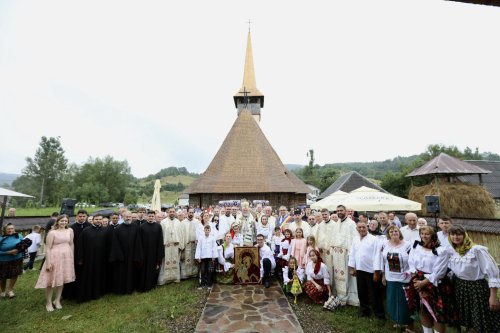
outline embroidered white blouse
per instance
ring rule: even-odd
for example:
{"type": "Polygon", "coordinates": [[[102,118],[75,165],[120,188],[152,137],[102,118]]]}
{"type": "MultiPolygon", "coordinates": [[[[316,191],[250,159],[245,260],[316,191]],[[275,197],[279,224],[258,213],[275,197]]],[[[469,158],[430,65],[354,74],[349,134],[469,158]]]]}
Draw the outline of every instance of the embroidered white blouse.
{"type": "Polygon", "coordinates": [[[447,267],[446,263],[447,259],[444,246],[440,246],[436,248],[437,255],[430,250],[425,249],[420,245],[415,246],[417,247],[411,249],[408,262],[410,273],[416,273],[417,270],[426,273],[424,275],[434,286],[438,286],[439,281],[446,275],[447,267]]]}
{"type": "Polygon", "coordinates": [[[478,245],[474,245],[464,256],[460,256],[452,247],[447,247],[446,252],[449,256],[448,266],[452,271],[454,275],[463,280],[474,281],[488,278],[488,283],[490,288],[500,288],[500,276],[497,264],[492,256],[488,252],[486,247],[478,245]]]}
{"type": "Polygon", "coordinates": [[[407,283],[410,281],[411,275],[409,271],[409,253],[411,248],[411,244],[404,240],[397,246],[392,245],[389,241],[384,242],[377,261],[380,265],[379,269],[384,271],[386,281],[407,283]]]}
{"type": "Polygon", "coordinates": [[[321,263],[320,269],[318,273],[316,275],[314,272],[314,268],[315,264],[311,261],[307,264],[306,269],[306,273],[308,282],[309,281],[314,279],[319,280],[323,279],[325,285],[329,285],[330,283],[330,275],[329,275],[327,266],[323,263],[321,263]]]}

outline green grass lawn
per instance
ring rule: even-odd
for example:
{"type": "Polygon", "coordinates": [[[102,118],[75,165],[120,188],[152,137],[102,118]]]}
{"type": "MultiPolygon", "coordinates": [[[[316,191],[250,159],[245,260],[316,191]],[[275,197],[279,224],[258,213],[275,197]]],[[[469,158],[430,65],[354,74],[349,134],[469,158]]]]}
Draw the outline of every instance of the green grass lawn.
{"type": "MultiPolygon", "coordinates": [[[[53,212],[59,212],[61,208],[62,207],[47,207],[43,208],[16,208],[16,217],[29,216],[45,216],[49,217],[53,212]]],[[[105,209],[106,208],[98,207],[89,207],[85,208],[81,208],[84,209],[89,213],[91,213],[101,209],[105,209]]],[[[75,214],[80,208],[75,207],[75,214]]],[[[113,208],[113,209],[118,210],[117,208],[113,208]]]]}
{"type": "MultiPolygon", "coordinates": [[[[100,299],[82,304],[78,304],[68,301],[62,301],[63,309],[49,313],[45,310],[44,289],[33,289],[40,271],[29,271],[19,277],[15,289],[16,297],[12,299],[0,299],[0,326],[2,332],[138,332],[193,332],[206,300],[206,291],[196,291],[196,283],[194,279],[164,286],[160,286],[147,293],[135,293],[131,295],[107,295],[100,299]]],[[[40,262],[35,265],[39,268],[40,262]]]]}

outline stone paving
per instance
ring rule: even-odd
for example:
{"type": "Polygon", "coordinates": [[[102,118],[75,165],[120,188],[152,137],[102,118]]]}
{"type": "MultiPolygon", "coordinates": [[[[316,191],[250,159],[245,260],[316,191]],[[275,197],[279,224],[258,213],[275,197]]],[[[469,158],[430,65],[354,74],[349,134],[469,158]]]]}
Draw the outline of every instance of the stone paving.
{"type": "Polygon", "coordinates": [[[279,332],[294,333],[304,333],[281,288],[277,282],[273,282],[270,288],[265,288],[261,285],[214,285],[214,286],[209,296],[202,315],[197,324],[196,332],[201,333],[223,332],[226,333],[254,332],[263,333],[279,332]]]}

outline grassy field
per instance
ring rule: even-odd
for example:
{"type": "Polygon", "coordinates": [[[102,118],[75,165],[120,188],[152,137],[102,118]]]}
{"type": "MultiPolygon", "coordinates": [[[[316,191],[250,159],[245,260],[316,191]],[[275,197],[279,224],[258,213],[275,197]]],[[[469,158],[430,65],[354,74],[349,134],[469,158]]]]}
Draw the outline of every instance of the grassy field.
{"type": "Polygon", "coordinates": [[[101,299],[81,304],[70,302],[62,301],[63,309],[49,313],[45,311],[44,290],[33,289],[40,271],[29,271],[18,278],[15,290],[17,296],[12,299],[0,298],[0,326],[3,332],[109,332],[193,332],[206,300],[206,291],[196,291],[196,280],[185,281],[179,284],[171,284],[159,287],[147,293],[135,293],[131,295],[106,295],[101,299]]]}
{"type": "MultiPolygon", "coordinates": [[[[54,212],[58,212],[60,211],[60,207],[47,207],[43,208],[16,208],[16,215],[17,217],[26,216],[49,216],[54,212]]],[[[106,208],[98,207],[88,207],[86,208],[82,208],[84,209],[89,213],[91,213],[101,209],[105,209],[106,208]]],[[[80,208],[75,208],[75,213],[77,212],[76,211],[80,208]]]]}

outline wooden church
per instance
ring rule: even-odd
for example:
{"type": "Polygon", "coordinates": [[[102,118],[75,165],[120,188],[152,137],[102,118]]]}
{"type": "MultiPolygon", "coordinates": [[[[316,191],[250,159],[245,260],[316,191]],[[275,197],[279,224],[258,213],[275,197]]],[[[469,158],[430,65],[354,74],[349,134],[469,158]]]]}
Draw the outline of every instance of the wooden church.
{"type": "Polygon", "coordinates": [[[264,96],[257,88],[254,67],[250,31],[247,38],[247,45],[242,88],[234,96],[234,100],[237,111],[237,117],[232,127],[206,171],[187,188],[185,193],[189,195],[189,204],[193,206],[206,207],[210,205],[214,205],[223,200],[266,200],[274,207],[282,205],[289,207],[306,204],[306,196],[311,190],[293,173],[285,167],[259,126],[261,110],[264,106],[264,96]]]}

